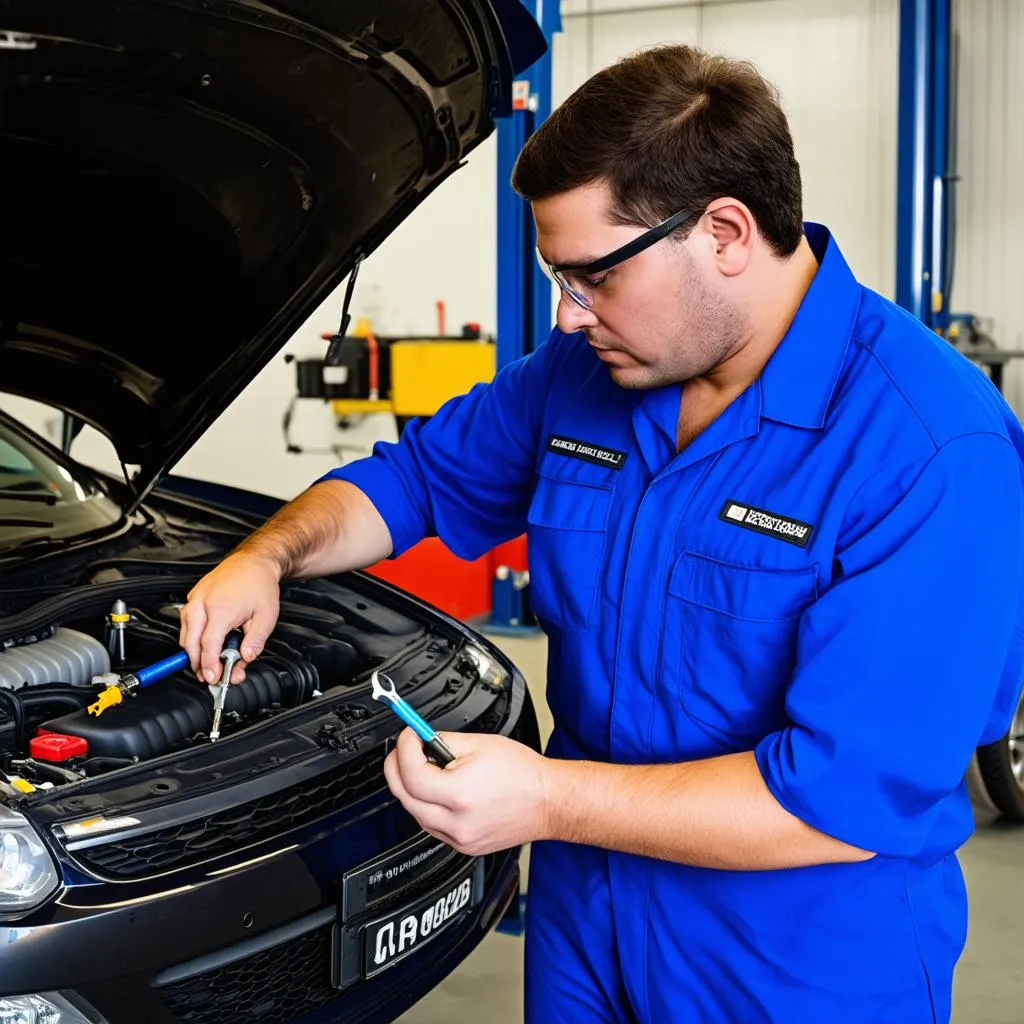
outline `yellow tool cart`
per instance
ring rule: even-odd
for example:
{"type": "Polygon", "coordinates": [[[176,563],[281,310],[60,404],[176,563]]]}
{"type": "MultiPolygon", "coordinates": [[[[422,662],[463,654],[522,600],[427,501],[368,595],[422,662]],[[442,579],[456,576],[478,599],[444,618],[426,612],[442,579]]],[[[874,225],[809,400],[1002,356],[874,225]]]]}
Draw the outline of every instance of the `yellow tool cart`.
{"type": "Polygon", "coordinates": [[[459,336],[389,337],[375,335],[362,319],[341,345],[338,366],[329,366],[321,359],[292,360],[296,365],[296,392],[286,412],[283,427],[289,452],[311,451],[294,445],[290,437],[290,423],[297,399],[317,399],[328,402],[341,425],[356,417],[380,412],[394,414],[399,433],[410,418],[433,415],[450,398],[468,392],[475,384],[492,380],[496,369],[496,348],[493,339],[481,337],[478,324],[465,324],[459,336]]]}

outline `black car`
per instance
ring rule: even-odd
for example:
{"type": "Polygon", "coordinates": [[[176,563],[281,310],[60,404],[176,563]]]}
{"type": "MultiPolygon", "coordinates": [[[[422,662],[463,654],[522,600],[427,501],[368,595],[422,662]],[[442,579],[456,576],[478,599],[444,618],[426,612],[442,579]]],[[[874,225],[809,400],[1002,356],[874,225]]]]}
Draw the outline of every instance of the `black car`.
{"type": "Polygon", "coordinates": [[[406,698],[439,729],[491,730],[539,747],[536,721],[522,675],[482,635],[365,573],[284,585],[279,625],[243,685],[230,688],[221,738],[211,743],[211,693],[185,670],[97,714],[94,705],[106,681],[179,652],[179,609],[191,586],[278,505],[253,493],[175,478],[168,470],[325,298],[494,128],[493,118],[508,109],[512,76],[544,48],[535,23],[514,0],[2,0],[0,28],[4,267],[0,309],[0,390],[46,403],[64,413],[64,444],[55,447],[7,416],[0,418],[0,975],[0,1020],[30,1024],[220,1024],[392,1020],[449,973],[518,900],[518,850],[467,858],[422,832],[387,791],[381,765],[401,723],[370,696],[369,675],[383,667],[406,698]],[[89,471],[68,454],[83,423],[109,436],[125,469],[123,482],[89,471]]]}

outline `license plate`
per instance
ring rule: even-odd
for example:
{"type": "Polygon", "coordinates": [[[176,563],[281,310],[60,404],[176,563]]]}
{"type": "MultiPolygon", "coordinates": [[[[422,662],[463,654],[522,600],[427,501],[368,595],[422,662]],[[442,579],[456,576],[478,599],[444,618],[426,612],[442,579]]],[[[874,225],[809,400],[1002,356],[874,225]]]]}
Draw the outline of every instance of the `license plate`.
{"type": "Polygon", "coordinates": [[[478,862],[474,862],[453,878],[412,904],[367,924],[364,929],[363,950],[363,973],[365,978],[372,977],[421,947],[456,921],[480,900],[478,862]]]}
{"type": "Polygon", "coordinates": [[[345,923],[395,896],[403,890],[414,886],[428,875],[445,871],[449,863],[460,859],[457,851],[428,834],[421,834],[400,847],[345,873],[342,884],[341,921],[345,923]]]}

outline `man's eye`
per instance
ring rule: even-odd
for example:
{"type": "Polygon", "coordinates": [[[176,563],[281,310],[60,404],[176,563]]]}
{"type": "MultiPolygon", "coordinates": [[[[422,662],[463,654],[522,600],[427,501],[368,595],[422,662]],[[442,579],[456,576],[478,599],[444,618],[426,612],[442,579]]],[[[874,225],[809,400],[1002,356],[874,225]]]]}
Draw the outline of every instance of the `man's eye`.
{"type": "Polygon", "coordinates": [[[609,274],[607,274],[598,279],[590,278],[585,278],[584,281],[587,287],[591,289],[597,289],[608,280],[609,274]]]}

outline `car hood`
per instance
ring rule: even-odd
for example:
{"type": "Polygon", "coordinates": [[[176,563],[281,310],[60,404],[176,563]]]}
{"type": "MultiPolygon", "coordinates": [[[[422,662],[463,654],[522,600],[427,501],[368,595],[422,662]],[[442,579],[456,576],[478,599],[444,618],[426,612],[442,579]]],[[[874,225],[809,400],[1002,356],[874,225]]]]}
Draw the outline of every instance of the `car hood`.
{"type": "Polygon", "coordinates": [[[517,0],[96,0],[9,0],[0,27],[6,262],[0,304],[0,379],[3,389],[59,407],[108,435],[125,465],[137,467],[132,481],[135,505],[262,368],[353,267],[376,247],[494,129],[492,118],[508,112],[512,76],[543,53],[545,45],[537,25],[517,0]]]}

